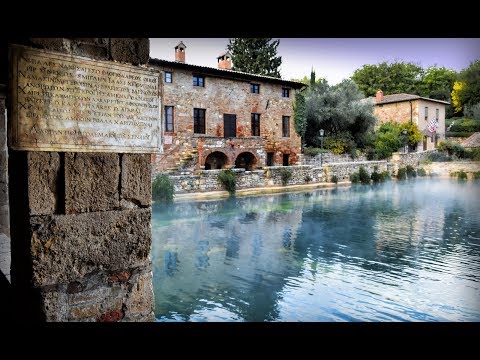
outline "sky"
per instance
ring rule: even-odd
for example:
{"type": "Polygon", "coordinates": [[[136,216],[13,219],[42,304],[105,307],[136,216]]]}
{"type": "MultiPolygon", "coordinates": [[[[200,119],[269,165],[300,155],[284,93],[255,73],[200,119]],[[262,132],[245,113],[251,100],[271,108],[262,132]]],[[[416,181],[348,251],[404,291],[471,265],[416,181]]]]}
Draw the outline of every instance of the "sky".
{"type": "MultiPolygon", "coordinates": [[[[444,67],[459,71],[467,67],[472,61],[480,59],[480,38],[374,38],[281,38],[278,53],[282,58],[282,64],[280,70],[283,79],[302,79],[306,74],[309,78],[312,67],[315,71],[317,77],[326,78],[329,84],[335,84],[352,75],[354,71],[366,64],[377,64],[384,61],[403,61],[412,62],[423,67],[435,66],[444,67]]],[[[150,57],[174,61],[174,48],[181,40],[186,46],[186,62],[197,65],[217,67],[216,57],[226,50],[228,38],[155,38],[150,40],[150,57]]]]}

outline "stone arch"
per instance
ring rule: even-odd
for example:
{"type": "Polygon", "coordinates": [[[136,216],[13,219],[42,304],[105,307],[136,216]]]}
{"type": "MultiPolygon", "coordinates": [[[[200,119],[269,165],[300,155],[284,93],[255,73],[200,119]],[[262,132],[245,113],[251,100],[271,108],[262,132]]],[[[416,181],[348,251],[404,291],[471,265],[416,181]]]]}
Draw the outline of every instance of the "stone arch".
{"type": "Polygon", "coordinates": [[[228,157],[222,152],[218,151],[214,151],[207,156],[205,160],[205,170],[209,170],[220,169],[224,168],[228,163],[228,157]]]}
{"type": "Polygon", "coordinates": [[[246,171],[250,171],[256,168],[258,162],[257,159],[253,153],[249,152],[241,152],[237,157],[235,161],[235,167],[238,168],[245,168],[246,171]]]}

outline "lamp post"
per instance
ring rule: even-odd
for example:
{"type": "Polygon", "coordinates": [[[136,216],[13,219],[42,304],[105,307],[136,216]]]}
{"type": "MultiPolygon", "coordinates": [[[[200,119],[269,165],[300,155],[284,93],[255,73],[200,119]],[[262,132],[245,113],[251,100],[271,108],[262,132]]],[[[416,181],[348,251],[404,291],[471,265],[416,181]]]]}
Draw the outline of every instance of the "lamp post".
{"type": "Polygon", "coordinates": [[[407,152],[406,149],[407,140],[406,142],[407,137],[406,137],[408,130],[406,129],[405,128],[402,132],[403,138],[402,136],[404,151],[405,154],[407,152]]]}
{"type": "Polygon", "coordinates": [[[321,166],[323,166],[323,143],[324,133],[324,129],[320,129],[321,146],[321,166]]]}

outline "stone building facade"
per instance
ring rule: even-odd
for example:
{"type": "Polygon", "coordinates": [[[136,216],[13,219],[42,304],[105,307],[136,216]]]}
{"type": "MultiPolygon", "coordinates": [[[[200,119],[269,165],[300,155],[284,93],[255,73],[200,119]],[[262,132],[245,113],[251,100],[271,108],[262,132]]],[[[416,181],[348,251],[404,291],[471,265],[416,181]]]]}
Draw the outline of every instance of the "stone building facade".
{"type": "Polygon", "coordinates": [[[379,90],[374,98],[367,99],[374,105],[374,113],[380,124],[386,122],[394,122],[403,123],[409,121],[415,123],[423,134],[423,139],[419,142],[415,148],[410,150],[422,151],[435,149],[439,141],[445,140],[445,108],[448,102],[434,99],[421,97],[417,95],[407,94],[401,94],[383,95],[383,91],[379,90]],[[436,119],[438,123],[438,127],[435,132],[429,132],[428,125],[432,119],[436,119]]]}
{"type": "Polygon", "coordinates": [[[293,120],[293,107],[296,91],[305,85],[301,83],[239,72],[231,70],[230,54],[226,53],[218,57],[218,68],[199,66],[185,63],[186,49],[185,44],[181,43],[175,47],[175,61],[151,59],[149,63],[161,71],[162,83],[161,91],[163,140],[163,154],[153,156],[153,172],[186,170],[195,171],[235,167],[252,170],[265,166],[300,164],[301,140],[295,131],[293,120]]]}

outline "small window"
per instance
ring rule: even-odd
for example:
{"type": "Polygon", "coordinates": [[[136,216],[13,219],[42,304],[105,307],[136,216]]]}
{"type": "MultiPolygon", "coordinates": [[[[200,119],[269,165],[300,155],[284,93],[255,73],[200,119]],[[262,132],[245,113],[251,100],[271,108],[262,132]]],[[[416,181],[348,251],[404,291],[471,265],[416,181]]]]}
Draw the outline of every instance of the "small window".
{"type": "Polygon", "coordinates": [[[290,93],[290,89],[288,88],[282,88],[282,97],[284,97],[288,98],[290,93]]]}
{"type": "Polygon", "coordinates": [[[193,78],[193,86],[204,87],[204,76],[194,75],[193,78]]]}
{"type": "Polygon", "coordinates": [[[173,106],[165,106],[165,132],[173,132],[174,130],[174,115],[173,106]]]}
{"type": "Polygon", "coordinates": [[[172,72],[165,71],[165,83],[172,83],[172,72]]]}
{"type": "Polygon", "coordinates": [[[428,121],[428,107],[425,107],[425,121],[428,121]]]}
{"type": "Polygon", "coordinates": [[[439,119],[439,109],[436,109],[436,118],[438,122],[439,119]]]}
{"type": "Polygon", "coordinates": [[[251,83],[250,86],[251,93],[254,93],[259,94],[259,89],[260,85],[258,84],[251,83]]]}
{"type": "Polygon", "coordinates": [[[290,137],[290,117],[288,116],[283,116],[282,119],[282,136],[285,137],[290,137]]]}
{"type": "Polygon", "coordinates": [[[252,136],[260,136],[260,114],[256,113],[252,113],[251,116],[251,130],[252,136]]]}
{"type": "Polygon", "coordinates": [[[205,134],[205,114],[206,110],[202,109],[194,108],[194,133],[205,134]]]}

